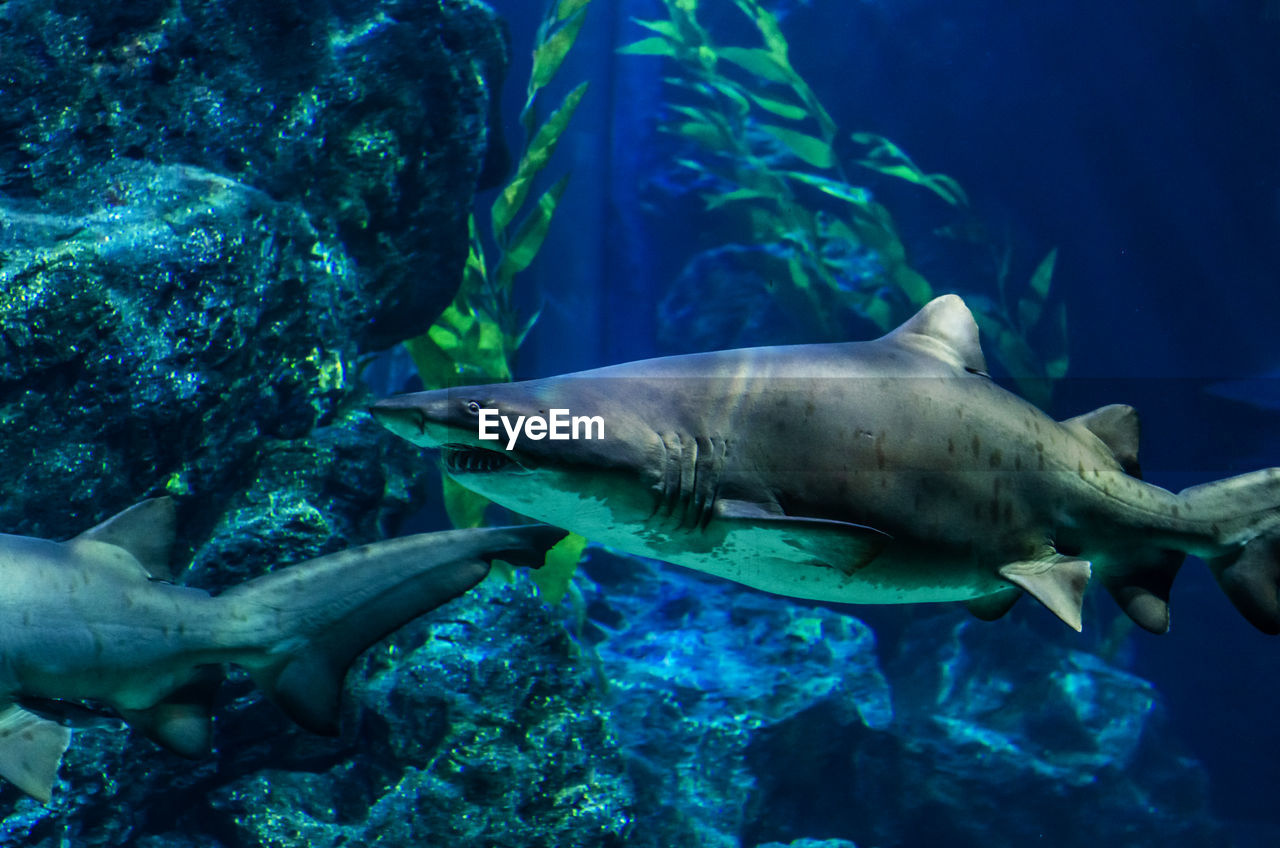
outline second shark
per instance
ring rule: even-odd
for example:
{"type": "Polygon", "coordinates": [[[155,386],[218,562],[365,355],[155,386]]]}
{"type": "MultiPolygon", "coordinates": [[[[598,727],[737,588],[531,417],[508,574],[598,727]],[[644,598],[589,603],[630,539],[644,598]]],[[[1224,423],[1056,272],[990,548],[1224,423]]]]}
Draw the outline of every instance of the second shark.
{"type": "Polygon", "coordinates": [[[210,708],[224,662],[239,665],[296,723],[316,733],[336,734],[343,678],[356,656],[402,625],[468,591],[487,575],[494,558],[536,568],[564,532],[544,525],[448,531],[413,535],[345,550],[275,571],[234,587],[218,596],[168,582],[168,562],[174,536],[175,509],[168,498],[142,502],[67,542],[0,534],[0,739],[0,775],[40,801],[48,801],[71,731],[44,713],[58,701],[92,700],[108,707],[130,725],[177,754],[194,757],[210,750],[212,731],[210,708]]]}

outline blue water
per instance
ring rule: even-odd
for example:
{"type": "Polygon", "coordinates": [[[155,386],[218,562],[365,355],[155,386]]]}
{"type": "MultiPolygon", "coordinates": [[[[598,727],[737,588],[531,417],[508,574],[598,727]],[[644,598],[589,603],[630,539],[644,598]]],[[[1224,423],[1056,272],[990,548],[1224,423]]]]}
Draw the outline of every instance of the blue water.
{"type": "MultiPolygon", "coordinates": [[[[1062,418],[1111,402],[1132,402],[1144,416],[1143,461],[1149,481],[1173,488],[1280,463],[1280,421],[1272,378],[1280,359],[1274,317],[1280,307],[1280,12],[1273,2],[1118,3],[1102,0],[942,2],[938,0],[813,0],[784,4],[794,66],[810,81],[843,130],[873,130],[904,146],[922,167],[951,174],[968,189],[979,215],[1015,243],[1021,275],[1051,246],[1060,249],[1054,292],[1069,312],[1070,379],[1058,389],[1053,411],[1062,418]]],[[[587,44],[565,71],[592,78],[594,89],[579,119],[588,136],[574,152],[575,186],[589,185],[569,201],[574,224],[553,234],[539,277],[548,307],[520,367],[530,377],[660,353],[660,319],[653,312],[691,256],[715,241],[718,222],[687,200],[655,188],[668,174],[672,143],[652,130],[663,99],[658,61],[617,56],[587,44]]],[[[1164,729],[1207,767],[1213,808],[1242,845],[1263,825],[1280,825],[1273,794],[1280,781],[1280,730],[1273,718],[1275,641],[1257,634],[1232,611],[1201,563],[1190,561],[1175,586],[1171,634],[1131,636],[1127,667],[1155,683],[1173,720],[1164,729]]],[[[948,288],[948,257],[926,245],[941,212],[907,188],[879,184],[924,272],[939,290],[948,288]]],[[[595,45],[625,43],[643,34],[627,17],[661,18],[661,3],[635,1],[592,9],[595,45]]],[[[517,45],[531,32],[538,10],[509,1],[497,5],[511,19],[517,45]]],[[[737,13],[730,4],[703,0],[704,22],[732,27],[737,13]]],[[[890,633],[900,610],[873,610],[868,618],[890,633]]],[[[523,75],[519,50],[513,79],[523,75]]]]}

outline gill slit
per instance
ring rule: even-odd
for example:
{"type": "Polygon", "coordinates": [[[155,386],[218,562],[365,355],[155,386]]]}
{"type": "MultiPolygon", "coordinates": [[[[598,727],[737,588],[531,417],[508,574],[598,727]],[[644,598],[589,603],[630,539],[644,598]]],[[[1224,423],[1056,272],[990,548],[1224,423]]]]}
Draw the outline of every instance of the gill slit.
{"type": "Polygon", "coordinates": [[[725,438],[717,436],[688,437],[676,432],[660,434],[664,451],[662,480],[659,500],[653,514],[674,519],[676,529],[704,529],[712,518],[721,475],[728,451],[728,443],[725,438]]]}

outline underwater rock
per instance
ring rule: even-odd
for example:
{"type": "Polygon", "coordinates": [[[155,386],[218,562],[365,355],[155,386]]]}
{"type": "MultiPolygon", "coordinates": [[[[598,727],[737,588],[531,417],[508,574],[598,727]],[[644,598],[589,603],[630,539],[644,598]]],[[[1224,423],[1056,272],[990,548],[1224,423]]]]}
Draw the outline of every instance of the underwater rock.
{"type": "Polygon", "coordinates": [[[23,0],[0,7],[0,157],[0,196],[40,202],[55,209],[110,210],[121,202],[103,169],[123,161],[190,166],[263,192],[274,200],[294,206],[323,237],[357,265],[363,304],[347,326],[364,349],[380,349],[424,330],[453,296],[466,254],[469,201],[483,171],[491,182],[503,169],[506,153],[498,133],[490,134],[492,82],[500,82],[506,54],[503,31],[489,8],[477,0],[350,2],[339,0],[141,2],[100,4],[23,0]]]}
{"type": "Polygon", "coordinates": [[[627,844],[736,847],[834,836],[868,845],[1024,845],[1049,838],[1048,822],[1060,826],[1049,841],[1057,846],[1222,845],[1222,832],[1210,812],[1204,769],[1172,740],[1154,687],[1090,654],[1068,650],[1004,624],[992,627],[946,613],[912,625],[894,660],[882,671],[872,631],[849,614],[763,594],[668,566],[655,566],[593,550],[585,566],[578,626],[583,643],[593,645],[601,677],[609,682],[608,715],[636,791],[636,824],[627,844]]]}
{"type": "Polygon", "coordinates": [[[196,559],[216,558],[223,573],[208,588],[241,580],[278,562],[375,539],[424,492],[420,459],[377,435],[365,416],[353,414],[366,397],[356,376],[354,326],[367,316],[360,273],[348,256],[320,238],[301,209],[226,178],[188,166],[159,166],[138,162],[103,166],[114,203],[88,210],[12,200],[0,210],[6,225],[0,236],[0,410],[7,428],[0,446],[0,483],[16,495],[0,503],[0,528],[43,537],[64,538],[143,497],[168,491],[182,502],[184,539],[190,547],[217,530],[216,547],[196,559]]]}
{"type": "MultiPolygon", "coordinates": [[[[20,0],[0,4],[0,405],[6,432],[0,443],[0,531],[66,539],[144,497],[169,492],[179,501],[181,537],[177,564],[194,563],[184,580],[214,590],[283,564],[385,536],[425,500],[436,473],[417,450],[388,438],[362,413],[370,398],[358,375],[369,353],[423,330],[456,291],[466,253],[466,219],[476,185],[504,169],[501,139],[487,127],[506,57],[503,28],[483,2],[210,2],[105,4],[20,0]]],[[[8,845],[221,845],[223,835],[195,830],[153,841],[186,811],[197,819],[214,789],[267,768],[336,769],[353,754],[353,737],[324,740],[295,729],[271,706],[231,683],[217,704],[220,757],[191,763],[160,751],[140,736],[100,729],[77,732],[51,806],[43,807],[0,784],[0,843],[8,845]]]]}
{"type": "Polygon", "coordinates": [[[300,558],[382,536],[423,495],[427,470],[415,455],[362,428],[365,393],[356,376],[363,353],[424,330],[457,289],[466,252],[466,217],[478,178],[502,171],[507,154],[492,119],[506,59],[505,31],[487,5],[471,0],[435,3],[227,2],[100,4],[27,0],[0,5],[0,200],[0,407],[7,429],[0,451],[0,480],[13,495],[0,505],[0,529],[63,538],[145,496],[167,491],[184,500],[182,528],[190,548],[216,531],[224,541],[195,559],[245,571],[207,584],[233,582],[280,559],[300,558]]]}
{"type": "Polygon", "coordinates": [[[454,603],[401,631],[390,650],[367,655],[345,724],[359,728],[351,758],[327,767],[301,769],[284,764],[230,782],[213,793],[210,815],[237,836],[227,844],[311,848],[345,845],[463,845],[601,848],[623,845],[635,806],[631,784],[592,670],[565,630],[560,612],[540,604],[526,579],[514,587],[493,579],[454,603]]]}
{"type": "Polygon", "coordinates": [[[595,645],[601,676],[609,682],[609,715],[635,786],[638,822],[628,844],[663,846],[739,846],[756,810],[760,774],[750,752],[761,734],[821,704],[842,727],[886,728],[894,717],[889,690],[876,660],[874,636],[860,620],[821,608],[812,608],[667,566],[658,567],[593,551],[584,569],[595,583],[584,583],[583,639],[595,645]]]}
{"type": "Polygon", "coordinates": [[[916,624],[886,674],[894,691],[895,720],[885,733],[872,734],[856,726],[843,727],[824,710],[816,710],[765,733],[751,754],[762,777],[757,806],[761,814],[750,837],[785,837],[797,821],[868,844],[1021,846],[1043,841],[1058,846],[1220,845],[1225,836],[1209,811],[1207,778],[1200,764],[1180,750],[1161,714],[1159,695],[1149,683],[1107,664],[1095,655],[1065,649],[1028,634],[943,615],[916,624]]]}
{"type": "Polygon", "coordinates": [[[50,809],[23,797],[11,785],[0,788],[0,804],[15,800],[12,813],[0,825],[0,844],[106,846],[146,844],[227,848],[437,844],[587,848],[619,846],[630,823],[633,794],[590,664],[584,661],[563,625],[563,614],[537,601],[527,579],[514,586],[492,579],[469,594],[399,630],[387,644],[364,655],[347,679],[340,738],[331,739],[300,732],[240,674],[226,685],[216,709],[216,756],[192,762],[180,760],[144,740],[105,728],[76,732],[50,809]]]}

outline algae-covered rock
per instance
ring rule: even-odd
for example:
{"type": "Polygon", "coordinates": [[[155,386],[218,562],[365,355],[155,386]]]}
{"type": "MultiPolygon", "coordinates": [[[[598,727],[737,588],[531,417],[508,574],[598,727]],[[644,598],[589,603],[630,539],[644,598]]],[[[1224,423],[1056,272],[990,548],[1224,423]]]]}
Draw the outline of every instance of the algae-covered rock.
{"type": "Polygon", "coordinates": [[[871,728],[887,727],[893,714],[888,686],[879,669],[872,632],[855,618],[748,591],[725,581],[704,578],[669,566],[658,567],[596,554],[586,567],[594,581],[585,592],[586,637],[596,643],[602,676],[610,682],[610,716],[625,752],[641,811],[632,844],[667,847],[737,846],[756,814],[759,775],[750,750],[762,734],[818,705],[826,705],[842,724],[871,728]]]}
{"type": "Polygon", "coordinates": [[[472,193],[488,159],[491,179],[506,156],[499,137],[487,145],[491,102],[488,79],[501,81],[506,47],[491,11],[477,0],[354,3],[341,0],[197,0],[193,2],[67,3],[50,0],[21,0],[0,6],[0,180],[3,195],[63,208],[110,210],[121,198],[101,166],[123,160],[195,167],[263,192],[275,200],[293,205],[331,243],[357,264],[366,314],[349,331],[365,346],[384,347],[424,329],[451,298],[466,251],[466,219],[472,193]]]}
{"type": "Polygon", "coordinates": [[[1224,837],[1210,810],[1204,769],[1172,740],[1158,694],[1151,684],[1087,653],[1065,649],[1010,622],[983,624],[959,614],[928,617],[908,630],[892,662],[882,665],[871,630],[847,613],[762,594],[675,568],[593,554],[587,565],[577,629],[594,648],[602,678],[609,681],[608,715],[635,787],[636,823],[628,844],[675,846],[754,846],[761,843],[899,845],[1215,845],[1224,837]]]}
{"type": "Polygon", "coordinates": [[[501,170],[506,151],[489,125],[506,59],[502,27],[482,2],[221,2],[100,4],[25,0],[0,4],[0,410],[6,434],[0,445],[0,484],[13,495],[0,504],[0,529],[63,538],[145,496],[168,492],[182,499],[184,541],[191,547],[216,534],[217,548],[196,553],[199,576],[218,586],[286,560],[382,536],[423,494],[425,465],[356,414],[367,402],[358,374],[364,353],[423,331],[456,291],[466,253],[466,218],[478,179],[501,170]]]}
{"type": "Polygon", "coordinates": [[[319,772],[273,767],[217,791],[212,804],[233,826],[237,844],[303,848],[344,845],[481,845],[511,848],[527,846],[620,847],[631,824],[634,794],[595,677],[567,633],[559,615],[538,602],[527,580],[515,587],[492,581],[399,634],[394,652],[373,655],[352,693],[360,708],[359,750],[350,761],[319,772]]]}
{"type": "MultiPolygon", "coordinates": [[[[239,676],[226,685],[216,713],[216,755],[190,764],[109,727],[77,732],[50,809],[24,798],[0,825],[0,844],[120,846],[140,844],[250,848],[318,848],[343,845],[483,845],[501,848],[607,848],[620,845],[633,820],[634,794],[595,674],[565,629],[561,614],[537,601],[527,580],[516,586],[493,580],[400,630],[388,644],[366,654],[348,677],[340,738],[328,739],[301,732],[239,676]]],[[[17,798],[8,786],[2,798],[17,798]]]]}
{"type": "Polygon", "coordinates": [[[1223,835],[1209,808],[1204,769],[1177,746],[1161,713],[1160,697],[1151,684],[1086,653],[1064,649],[1004,621],[997,626],[942,615],[915,626],[886,672],[894,694],[895,719],[881,734],[842,722],[825,705],[762,733],[751,754],[760,767],[758,818],[747,835],[755,839],[799,836],[794,823],[803,822],[815,832],[852,838],[860,844],[1020,846],[1040,842],[1057,846],[1223,845],[1223,835]]]}
{"type": "MultiPolygon", "coordinates": [[[[370,396],[359,373],[371,352],[422,331],[456,292],[466,254],[466,220],[477,184],[501,171],[505,152],[489,125],[506,55],[501,25],[481,1],[108,3],[15,0],[0,4],[0,416],[6,433],[0,441],[0,531],[63,539],[146,497],[169,493],[180,503],[180,564],[195,563],[184,580],[214,590],[280,565],[388,535],[423,500],[436,472],[413,448],[390,437],[363,414],[370,396]]],[[[355,737],[330,742],[298,731],[239,681],[225,687],[217,706],[219,757],[188,764],[133,734],[97,729],[77,733],[52,805],[43,808],[0,783],[0,842],[7,844],[144,845],[184,816],[198,821],[214,789],[267,766],[315,770],[349,762],[355,737]]],[[[220,845],[221,835],[197,827],[171,844],[220,845]]]]}

